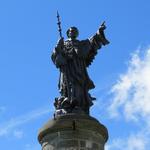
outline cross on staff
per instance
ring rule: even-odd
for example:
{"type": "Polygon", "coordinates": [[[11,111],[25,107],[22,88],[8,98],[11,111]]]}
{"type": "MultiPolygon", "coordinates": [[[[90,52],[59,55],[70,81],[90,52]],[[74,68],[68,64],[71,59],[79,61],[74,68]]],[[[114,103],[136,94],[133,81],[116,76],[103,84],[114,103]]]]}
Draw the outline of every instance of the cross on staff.
{"type": "Polygon", "coordinates": [[[57,21],[58,27],[58,29],[59,33],[61,39],[62,37],[62,32],[61,25],[60,16],[57,10],[57,15],[58,23],[57,21]]]}

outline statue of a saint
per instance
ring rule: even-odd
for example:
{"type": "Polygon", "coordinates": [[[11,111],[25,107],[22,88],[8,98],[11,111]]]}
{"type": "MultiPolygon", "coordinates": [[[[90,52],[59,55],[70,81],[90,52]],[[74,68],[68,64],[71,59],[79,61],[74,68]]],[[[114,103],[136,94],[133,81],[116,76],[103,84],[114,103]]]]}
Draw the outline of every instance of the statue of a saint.
{"type": "Polygon", "coordinates": [[[55,103],[54,103],[57,112],[57,109],[60,113],[71,113],[82,112],[88,114],[89,114],[89,110],[90,106],[92,106],[94,98],[90,95],[89,90],[93,89],[95,87],[93,82],[90,78],[87,71],[87,67],[91,64],[94,58],[97,53],[97,50],[101,48],[104,44],[105,45],[109,44],[109,41],[105,38],[104,31],[106,28],[105,24],[103,23],[100,27],[95,35],[88,39],[80,41],[76,39],[78,37],[79,33],[78,29],[76,27],[72,27],[68,29],[67,33],[68,39],[64,41],[64,38],[60,38],[54,50],[53,50],[51,58],[58,69],[59,67],[60,73],[59,83],[58,85],[61,96],[59,98],[55,98],[55,103]]]}

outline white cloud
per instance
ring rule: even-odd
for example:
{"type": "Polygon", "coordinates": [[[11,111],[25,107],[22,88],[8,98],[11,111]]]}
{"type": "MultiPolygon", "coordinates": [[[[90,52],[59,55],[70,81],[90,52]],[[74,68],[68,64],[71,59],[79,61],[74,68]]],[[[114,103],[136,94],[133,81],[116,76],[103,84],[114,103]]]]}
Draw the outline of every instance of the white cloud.
{"type": "Polygon", "coordinates": [[[134,132],[134,129],[130,132],[128,137],[124,137],[116,138],[109,144],[106,146],[106,150],[148,150],[150,146],[150,141],[149,143],[150,135],[150,48],[148,48],[144,50],[144,54],[142,54],[143,50],[138,50],[134,53],[132,54],[131,59],[128,64],[128,66],[127,71],[123,74],[121,74],[116,84],[113,85],[111,89],[112,99],[111,104],[108,108],[109,113],[112,118],[119,118],[119,116],[122,116],[122,119],[126,119],[129,121],[133,121],[136,129],[138,123],[138,131],[134,132]]]}
{"type": "Polygon", "coordinates": [[[0,137],[7,136],[5,135],[13,134],[15,136],[19,136],[17,137],[21,136],[21,131],[20,133],[15,131],[18,131],[15,129],[22,125],[27,123],[44,115],[50,113],[51,110],[48,108],[41,108],[43,109],[38,109],[30,112],[21,116],[10,119],[10,120],[0,124],[0,137]]]}
{"type": "Polygon", "coordinates": [[[150,116],[150,48],[148,48],[145,52],[143,56],[142,56],[140,50],[136,51],[136,53],[132,54],[132,56],[131,60],[128,65],[129,65],[126,73],[122,74],[116,84],[112,87],[111,91],[114,96],[112,102],[111,106],[109,107],[109,111],[112,117],[117,117],[121,112],[128,119],[133,120],[137,120],[141,117],[146,117],[146,118],[150,116]]]}
{"type": "Polygon", "coordinates": [[[148,148],[150,145],[149,141],[150,133],[149,128],[146,128],[142,130],[137,133],[132,134],[132,133],[128,136],[130,137],[122,138],[118,138],[113,140],[110,144],[106,145],[106,150],[148,150],[148,148]]]}

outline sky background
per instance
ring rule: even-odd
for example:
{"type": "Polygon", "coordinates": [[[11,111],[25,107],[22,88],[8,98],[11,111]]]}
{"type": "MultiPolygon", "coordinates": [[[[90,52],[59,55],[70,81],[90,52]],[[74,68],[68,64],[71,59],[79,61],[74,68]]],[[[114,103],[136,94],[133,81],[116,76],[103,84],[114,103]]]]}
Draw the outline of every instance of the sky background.
{"type": "Polygon", "coordinates": [[[150,65],[150,0],[77,0],[75,1],[69,0],[1,0],[0,2],[0,145],[1,149],[10,150],[40,150],[41,148],[37,140],[38,129],[48,120],[52,118],[54,110],[53,104],[54,98],[59,95],[57,88],[59,72],[55,67],[50,59],[51,53],[59,37],[57,26],[56,12],[58,9],[61,16],[63,35],[66,39],[66,30],[71,26],[77,26],[80,32],[79,39],[85,39],[95,34],[101,23],[105,20],[107,28],[105,32],[107,38],[111,43],[100,50],[94,62],[88,69],[89,74],[97,87],[90,92],[98,99],[91,109],[91,114],[107,127],[109,131],[109,140],[106,146],[106,150],[149,150],[150,144],[150,65]]]}

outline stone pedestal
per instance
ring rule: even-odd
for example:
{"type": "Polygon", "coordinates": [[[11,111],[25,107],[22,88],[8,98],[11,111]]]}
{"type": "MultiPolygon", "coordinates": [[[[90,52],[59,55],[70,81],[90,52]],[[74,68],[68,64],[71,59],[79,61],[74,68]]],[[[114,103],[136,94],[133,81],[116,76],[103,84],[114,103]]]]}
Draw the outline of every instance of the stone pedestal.
{"type": "Polygon", "coordinates": [[[42,150],[104,150],[104,146],[108,138],[108,134],[107,130],[104,125],[100,124],[96,119],[87,115],[73,114],[68,114],[56,118],[56,119],[48,121],[40,130],[39,132],[38,139],[40,143],[42,146],[42,150]]]}

